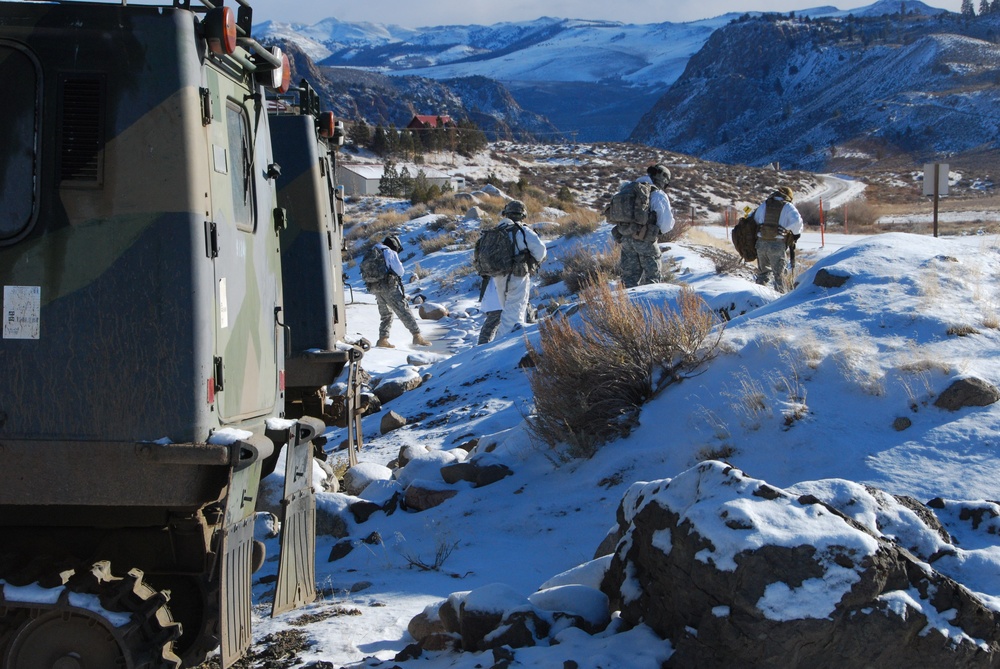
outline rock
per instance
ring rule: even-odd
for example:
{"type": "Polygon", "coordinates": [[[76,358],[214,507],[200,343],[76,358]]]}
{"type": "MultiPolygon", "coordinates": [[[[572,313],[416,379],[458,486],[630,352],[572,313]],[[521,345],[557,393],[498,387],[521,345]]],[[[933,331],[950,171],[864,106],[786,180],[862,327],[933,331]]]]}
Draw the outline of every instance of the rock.
{"type": "MultiPolygon", "coordinates": [[[[374,462],[360,462],[345,471],[343,478],[344,492],[349,495],[356,496],[363,492],[370,483],[376,480],[392,480],[392,472],[389,468],[374,462]]],[[[392,416],[394,412],[390,411],[383,419],[383,425],[386,419],[392,416]]]]}
{"type": "Polygon", "coordinates": [[[438,484],[434,482],[418,479],[406,488],[404,496],[404,503],[406,508],[416,511],[422,511],[440,505],[458,493],[455,489],[444,487],[444,483],[438,484]]]}
{"type": "Polygon", "coordinates": [[[897,417],[893,422],[893,428],[897,431],[902,431],[907,429],[912,425],[912,421],[907,417],[897,417]]]}
{"type": "Polygon", "coordinates": [[[432,320],[437,321],[443,319],[449,315],[448,309],[443,305],[430,302],[424,302],[420,304],[418,311],[419,317],[425,320],[432,320]]]}
{"type": "MultiPolygon", "coordinates": [[[[464,216],[464,221],[481,221],[483,218],[483,211],[477,206],[473,206],[468,209],[464,216]]],[[[471,201],[472,197],[467,196],[471,201]]]]}
{"type": "MultiPolygon", "coordinates": [[[[446,356],[426,351],[421,351],[408,354],[406,360],[407,364],[416,367],[431,365],[446,359],[446,356]]],[[[427,379],[422,376],[422,382],[426,382],[427,379]]]]}
{"type": "Polygon", "coordinates": [[[669,480],[635,484],[623,498],[626,537],[613,557],[601,587],[627,626],[644,623],[672,644],[671,666],[729,667],[737,657],[741,666],[799,666],[826,667],[857,666],[860,657],[866,666],[988,667],[1000,660],[1000,625],[991,611],[967,589],[933,570],[906,549],[810,495],[794,495],[753,479],[725,463],[708,461],[669,480]],[[785,541],[795,535],[802,543],[785,541]]]}
{"type": "Polygon", "coordinates": [[[482,467],[479,467],[476,476],[475,483],[476,487],[483,487],[492,484],[514,473],[505,465],[501,464],[493,464],[482,467]]]}
{"type": "Polygon", "coordinates": [[[825,268],[821,268],[816,274],[813,281],[814,285],[824,288],[838,288],[842,286],[849,280],[850,276],[833,274],[825,268]]]}
{"type": "Polygon", "coordinates": [[[280,529],[280,522],[275,514],[267,511],[259,511],[254,514],[254,536],[255,540],[263,542],[263,541],[277,537],[280,529]]]}
{"type": "Polygon", "coordinates": [[[934,405],[950,411],[956,411],[964,407],[975,406],[987,406],[1000,400],[1000,389],[986,381],[976,377],[969,377],[956,380],[935,400],[934,405]]]}
{"type": "Polygon", "coordinates": [[[383,382],[374,390],[374,394],[380,402],[380,406],[400,396],[405,393],[415,389],[421,385],[423,380],[420,376],[415,375],[404,380],[391,380],[383,382]]]}
{"type": "Polygon", "coordinates": [[[350,504],[349,509],[356,523],[360,524],[365,522],[375,513],[383,510],[382,506],[373,502],[361,500],[350,504]]]}
{"type": "Polygon", "coordinates": [[[437,482],[442,482],[440,469],[457,461],[457,456],[450,451],[444,451],[435,449],[420,453],[415,451],[406,466],[396,471],[395,478],[400,485],[405,488],[418,479],[424,479],[437,482]]]}
{"type": "Polygon", "coordinates": [[[336,561],[345,557],[353,550],[354,546],[352,541],[348,540],[341,540],[332,547],[327,561],[330,562],[336,561]]]}
{"type": "Polygon", "coordinates": [[[423,611],[412,618],[407,625],[407,630],[414,639],[419,643],[425,638],[433,634],[444,634],[447,632],[441,619],[438,614],[438,610],[439,605],[431,605],[426,607],[423,611]]]}
{"type": "Polygon", "coordinates": [[[445,466],[440,469],[441,476],[444,481],[449,484],[454,484],[463,481],[475,483],[480,470],[474,464],[467,462],[457,462],[445,466]]]}
{"type": "Polygon", "coordinates": [[[412,445],[402,446],[396,459],[398,468],[403,468],[412,460],[423,454],[427,454],[429,452],[427,448],[421,445],[412,445]]]}
{"type": "Polygon", "coordinates": [[[407,423],[407,419],[395,412],[390,410],[382,418],[380,425],[380,433],[384,435],[402,427],[407,423]]]}

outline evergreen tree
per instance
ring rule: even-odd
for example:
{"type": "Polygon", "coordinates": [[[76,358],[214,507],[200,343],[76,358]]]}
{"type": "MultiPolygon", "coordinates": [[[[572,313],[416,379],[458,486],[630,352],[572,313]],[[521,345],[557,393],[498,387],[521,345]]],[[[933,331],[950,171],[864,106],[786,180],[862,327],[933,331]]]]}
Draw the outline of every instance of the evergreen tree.
{"type": "Polygon", "coordinates": [[[355,146],[362,147],[368,147],[371,140],[371,130],[364,120],[354,123],[348,132],[348,138],[355,146]]]}
{"type": "Polygon", "coordinates": [[[973,4],[973,0],[962,0],[961,7],[960,11],[961,15],[968,18],[975,17],[975,10],[973,4]]]}
{"type": "Polygon", "coordinates": [[[486,147],[488,143],[485,136],[475,123],[470,120],[458,121],[458,140],[457,149],[459,153],[466,156],[470,156],[486,147]]]}
{"type": "Polygon", "coordinates": [[[407,167],[403,166],[399,172],[398,181],[398,186],[396,196],[403,197],[407,197],[412,193],[413,189],[414,180],[407,167]]]}
{"type": "Polygon", "coordinates": [[[980,0],[979,11],[979,15],[983,16],[990,13],[991,9],[990,0],[980,0]]]}
{"type": "Polygon", "coordinates": [[[383,156],[388,156],[390,147],[385,129],[380,125],[378,125],[375,130],[370,148],[376,155],[383,156]]]}
{"type": "Polygon", "coordinates": [[[387,159],[384,164],[383,174],[379,183],[379,195],[386,197],[398,197],[400,193],[400,176],[395,164],[392,160],[387,159]]]}

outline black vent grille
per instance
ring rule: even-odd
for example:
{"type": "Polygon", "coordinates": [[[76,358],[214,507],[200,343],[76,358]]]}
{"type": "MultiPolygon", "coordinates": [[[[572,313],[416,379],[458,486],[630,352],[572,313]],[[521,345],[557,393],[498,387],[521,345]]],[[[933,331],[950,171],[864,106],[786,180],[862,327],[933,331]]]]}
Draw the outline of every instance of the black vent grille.
{"type": "Polygon", "coordinates": [[[60,179],[64,181],[100,185],[102,181],[104,136],[103,127],[103,80],[93,78],[67,78],[62,80],[60,179]]]}

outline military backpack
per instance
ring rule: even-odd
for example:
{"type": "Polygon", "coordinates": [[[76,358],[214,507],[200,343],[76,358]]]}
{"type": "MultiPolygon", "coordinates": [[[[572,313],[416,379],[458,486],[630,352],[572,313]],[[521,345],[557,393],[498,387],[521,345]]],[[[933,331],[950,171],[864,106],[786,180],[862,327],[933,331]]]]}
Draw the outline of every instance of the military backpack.
{"type": "Polygon", "coordinates": [[[515,237],[518,231],[526,238],[523,226],[513,221],[510,225],[503,225],[488,229],[482,232],[474,247],[473,265],[476,272],[481,276],[506,276],[512,274],[524,275],[528,267],[528,252],[518,252],[515,237]]]}
{"type": "Polygon", "coordinates": [[[612,198],[608,211],[608,221],[616,226],[621,236],[643,241],[647,240],[655,236],[658,232],[656,214],[651,207],[651,200],[652,192],[657,189],[653,184],[640,181],[634,181],[625,184],[612,198]]]}
{"type": "Polygon", "coordinates": [[[374,245],[364,256],[360,263],[361,278],[368,288],[383,286],[387,284],[391,274],[384,257],[383,248],[374,245]]]}
{"type": "Polygon", "coordinates": [[[733,228],[731,238],[737,252],[744,261],[751,262],[756,261],[757,257],[756,245],[758,233],[758,225],[752,213],[741,218],[733,228]]]}

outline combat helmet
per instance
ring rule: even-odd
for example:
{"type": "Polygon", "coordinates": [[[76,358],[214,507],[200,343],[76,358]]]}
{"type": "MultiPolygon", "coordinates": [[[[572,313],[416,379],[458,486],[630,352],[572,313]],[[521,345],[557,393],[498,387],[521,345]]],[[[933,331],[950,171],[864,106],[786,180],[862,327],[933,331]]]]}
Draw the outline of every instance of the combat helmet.
{"type": "Polygon", "coordinates": [[[663,165],[658,163],[653,165],[648,166],[646,171],[648,176],[653,180],[655,184],[665,186],[671,181],[671,172],[663,165]]]}
{"type": "Polygon", "coordinates": [[[519,200],[511,200],[506,204],[501,213],[501,215],[514,221],[522,221],[527,215],[525,204],[519,200]]]}
{"type": "Polygon", "coordinates": [[[383,245],[387,247],[397,253],[400,253],[402,250],[402,244],[398,236],[394,235],[388,235],[383,241],[383,245]]]}

